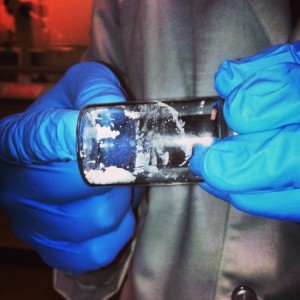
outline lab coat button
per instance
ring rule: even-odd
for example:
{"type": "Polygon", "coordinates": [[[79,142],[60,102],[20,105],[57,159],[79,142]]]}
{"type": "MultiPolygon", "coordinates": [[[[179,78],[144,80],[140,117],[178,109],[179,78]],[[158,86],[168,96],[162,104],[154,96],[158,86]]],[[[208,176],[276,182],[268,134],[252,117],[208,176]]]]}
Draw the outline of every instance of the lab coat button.
{"type": "Polygon", "coordinates": [[[245,285],[241,285],[237,287],[233,290],[231,297],[232,300],[257,300],[257,296],[255,292],[251,287],[245,285]]]}

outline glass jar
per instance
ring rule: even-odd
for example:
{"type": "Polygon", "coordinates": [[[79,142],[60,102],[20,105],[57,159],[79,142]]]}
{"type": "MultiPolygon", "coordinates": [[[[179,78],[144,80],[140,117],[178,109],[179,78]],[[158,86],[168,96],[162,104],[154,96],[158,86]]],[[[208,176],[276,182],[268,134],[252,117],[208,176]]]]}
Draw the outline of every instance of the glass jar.
{"type": "Polygon", "coordinates": [[[216,97],[208,97],[177,101],[126,102],[107,104],[100,104],[87,106],[81,111],[77,128],[77,149],[78,161],[81,174],[86,183],[98,186],[176,184],[202,182],[201,178],[190,172],[188,165],[195,145],[200,144],[205,147],[210,147],[216,139],[227,136],[227,127],[224,121],[222,111],[222,100],[216,97]]]}

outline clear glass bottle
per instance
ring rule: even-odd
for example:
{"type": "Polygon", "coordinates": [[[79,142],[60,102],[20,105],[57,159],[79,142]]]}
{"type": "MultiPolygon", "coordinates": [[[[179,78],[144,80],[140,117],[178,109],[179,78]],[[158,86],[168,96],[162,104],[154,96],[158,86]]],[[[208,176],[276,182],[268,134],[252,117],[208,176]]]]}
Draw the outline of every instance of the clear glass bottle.
{"type": "Polygon", "coordinates": [[[200,144],[205,147],[210,147],[216,138],[222,138],[227,136],[227,127],[223,119],[222,108],[222,100],[216,97],[206,97],[179,101],[171,100],[159,102],[129,102],[86,106],[80,113],[77,130],[77,150],[79,167],[83,178],[89,185],[111,186],[120,185],[146,185],[192,183],[203,180],[189,171],[188,165],[194,146],[200,144]]]}

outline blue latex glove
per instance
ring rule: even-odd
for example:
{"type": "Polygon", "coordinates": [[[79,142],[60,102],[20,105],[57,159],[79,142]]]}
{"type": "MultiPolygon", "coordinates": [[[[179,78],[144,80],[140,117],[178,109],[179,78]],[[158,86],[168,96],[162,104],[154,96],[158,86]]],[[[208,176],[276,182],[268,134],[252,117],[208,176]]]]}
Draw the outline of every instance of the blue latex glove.
{"type": "Polygon", "coordinates": [[[32,105],[23,113],[10,116],[0,121],[0,203],[3,209],[7,212],[17,236],[35,249],[39,253],[46,263],[54,267],[65,271],[80,272],[95,270],[112,262],[119,252],[132,237],[135,225],[135,221],[131,206],[133,199],[133,189],[125,187],[112,189],[97,187],[89,187],[83,181],[80,175],[76,159],[76,125],[80,108],[88,104],[105,102],[124,101],[124,97],[118,81],[112,72],[100,63],[87,62],[73,66],[55,86],[32,105]]]}
{"type": "Polygon", "coordinates": [[[272,218],[285,219],[300,222],[300,156],[299,152],[300,142],[300,58],[299,54],[300,42],[291,45],[281,45],[272,47],[253,56],[235,61],[225,61],[220,67],[215,78],[215,85],[218,92],[225,100],[224,113],[228,126],[239,134],[217,142],[207,151],[197,146],[190,162],[191,171],[204,177],[205,183],[200,185],[209,192],[231,203],[236,207],[251,214],[272,218]]]}

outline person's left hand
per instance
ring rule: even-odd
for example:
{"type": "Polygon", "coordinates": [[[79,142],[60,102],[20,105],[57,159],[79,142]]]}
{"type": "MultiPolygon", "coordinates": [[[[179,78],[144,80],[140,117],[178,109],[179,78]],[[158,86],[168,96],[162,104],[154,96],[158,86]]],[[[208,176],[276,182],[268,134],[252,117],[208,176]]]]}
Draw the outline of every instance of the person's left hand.
{"type": "Polygon", "coordinates": [[[202,176],[206,182],[200,185],[210,193],[229,202],[239,209],[252,214],[270,218],[300,221],[300,78],[300,58],[299,54],[300,44],[296,43],[272,47],[248,58],[235,61],[225,61],[220,67],[215,78],[215,85],[219,95],[225,99],[224,114],[227,125],[238,134],[217,142],[207,150],[197,146],[190,162],[190,168],[194,173],[202,176]]]}

